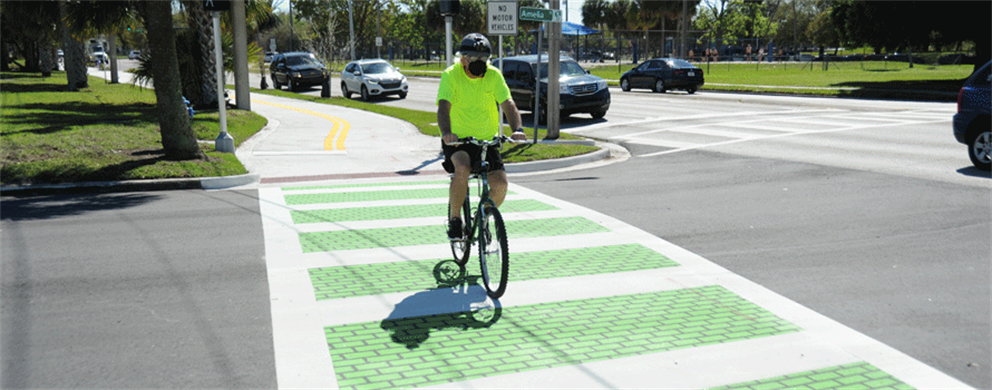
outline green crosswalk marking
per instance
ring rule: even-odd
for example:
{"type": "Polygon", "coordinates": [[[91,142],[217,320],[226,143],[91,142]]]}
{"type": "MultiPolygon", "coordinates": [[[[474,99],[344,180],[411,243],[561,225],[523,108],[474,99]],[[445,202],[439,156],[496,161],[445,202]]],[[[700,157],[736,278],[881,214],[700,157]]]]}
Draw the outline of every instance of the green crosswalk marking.
{"type": "Polygon", "coordinates": [[[410,186],[425,185],[448,184],[450,180],[436,180],[434,181],[399,182],[388,182],[366,183],[344,184],[309,186],[281,187],[281,191],[308,190],[330,189],[351,188],[373,187],[396,186],[410,186]]]}
{"type": "MultiPolygon", "coordinates": [[[[322,193],[300,194],[288,194],[284,196],[287,205],[323,204],[328,203],[354,202],[395,200],[412,199],[422,199],[439,198],[448,199],[449,195],[449,189],[446,187],[442,188],[414,189],[405,189],[370,191],[338,192],[322,193]]],[[[470,194],[475,197],[478,197],[479,191],[478,187],[470,186],[470,194]]],[[[515,194],[511,190],[508,194],[515,194]]]]}
{"type": "MultiPolygon", "coordinates": [[[[503,308],[501,312],[469,312],[394,319],[364,323],[325,327],[325,334],[339,384],[342,388],[394,388],[402,386],[426,386],[484,377],[737,341],[800,331],[797,327],[720,286],[706,286],[679,290],[576,300],[503,308]],[[385,372],[399,372],[402,379],[388,376],[385,372]],[[676,316],[681,318],[677,321],[667,321],[676,316]],[[720,321],[728,316],[734,321],[720,321]]],[[[469,302],[455,301],[470,299],[471,295],[455,294],[442,290],[432,290],[415,294],[398,304],[394,312],[410,312],[429,303],[469,307],[469,302]]]]}
{"type": "Polygon", "coordinates": [[[845,365],[829,367],[800,373],[725,386],[715,388],[710,390],[758,390],[797,389],[802,390],[825,389],[863,389],[867,390],[878,389],[909,390],[913,388],[866,362],[860,362],[845,365]]]}
{"type": "MultiPolygon", "coordinates": [[[[295,224],[330,222],[363,221],[427,217],[446,217],[448,212],[448,203],[439,204],[370,207],[310,210],[291,210],[292,219],[295,224]]],[[[507,200],[499,208],[502,213],[555,210],[558,208],[530,198],[519,200],[507,200]]]]}
{"type": "MultiPolygon", "coordinates": [[[[518,253],[511,253],[509,281],[517,281],[624,272],[678,266],[678,264],[665,256],[640,244],[610,246],[518,253]]],[[[437,281],[432,278],[434,268],[446,259],[415,261],[319,268],[309,269],[317,300],[321,300],[422,290],[450,285],[451,281],[437,281]]],[[[477,258],[473,257],[468,265],[468,281],[477,281],[479,276],[477,258]]]]}
{"type": "MultiPolygon", "coordinates": [[[[441,222],[436,225],[407,227],[366,229],[320,232],[300,233],[299,238],[304,253],[344,250],[377,248],[448,243],[446,228],[441,222]]],[[[604,232],[609,230],[587,219],[580,217],[567,217],[530,220],[506,221],[506,229],[510,239],[518,238],[556,236],[604,232]]]]}

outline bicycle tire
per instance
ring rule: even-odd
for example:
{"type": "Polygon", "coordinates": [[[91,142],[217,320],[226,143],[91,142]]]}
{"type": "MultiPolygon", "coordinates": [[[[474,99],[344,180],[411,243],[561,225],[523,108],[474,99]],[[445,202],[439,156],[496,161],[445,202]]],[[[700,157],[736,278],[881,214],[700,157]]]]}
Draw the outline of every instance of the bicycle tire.
{"type": "MultiPolygon", "coordinates": [[[[463,234],[463,241],[451,241],[450,244],[454,260],[462,269],[467,264],[471,251],[471,243],[472,239],[471,235],[472,229],[472,222],[469,198],[467,196],[462,206],[463,234]]],[[[448,215],[449,222],[451,218],[451,212],[449,206],[448,215]]]]}
{"type": "Polygon", "coordinates": [[[504,223],[500,213],[497,208],[491,205],[485,205],[483,214],[478,231],[479,235],[478,240],[480,263],[483,279],[483,283],[488,295],[493,299],[498,299],[504,294],[507,285],[509,260],[508,253],[508,242],[504,223]]]}

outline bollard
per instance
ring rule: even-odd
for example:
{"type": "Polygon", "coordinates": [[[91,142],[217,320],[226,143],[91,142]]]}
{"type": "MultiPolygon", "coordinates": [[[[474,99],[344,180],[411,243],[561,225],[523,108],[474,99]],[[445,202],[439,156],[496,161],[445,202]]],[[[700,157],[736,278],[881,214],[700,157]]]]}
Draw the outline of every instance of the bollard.
{"type": "Polygon", "coordinates": [[[324,98],[330,98],[331,94],[330,77],[327,77],[322,84],[321,97],[324,98]]]}

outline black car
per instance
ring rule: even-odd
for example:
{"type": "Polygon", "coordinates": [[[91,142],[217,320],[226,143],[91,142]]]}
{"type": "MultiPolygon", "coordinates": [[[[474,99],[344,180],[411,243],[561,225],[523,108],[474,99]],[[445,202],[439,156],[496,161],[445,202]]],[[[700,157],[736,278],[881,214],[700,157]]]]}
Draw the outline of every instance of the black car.
{"type": "MultiPolygon", "coordinates": [[[[563,56],[559,62],[559,71],[560,114],[563,118],[575,113],[588,113],[595,119],[604,117],[610,106],[610,94],[606,80],[590,74],[571,58],[563,56]]],[[[518,108],[533,112],[535,107],[535,88],[538,79],[541,84],[539,121],[543,123],[546,119],[548,75],[548,55],[542,55],[540,67],[537,63],[537,54],[502,58],[501,69],[514,101],[518,108]]],[[[493,62],[496,67],[500,68],[500,59],[493,62]]]]}
{"type": "Polygon", "coordinates": [[[322,85],[325,80],[329,80],[329,73],[326,67],[310,53],[302,52],[291,52],[289,53],[279,53],[273,59],[270,66],[270,74],[275,89],[281,89],[281,85],[289,85],[291,90],[295,91],[305,86],[322,85]]]}
{"type": "Polygon", "coordinates": [[[968,79],[958,93],[957,114],[953,116],[953,132],[957,141],[967,145],[970,159],[975,167],[984,170],[989,170],[992,165],[992,107],[992,87],[992,62],[988,62],[968,79]]]}
{"type": "Polygon", "coordinates": [[[704,75],[701,69],[684,60],[669,58],[656,58],[644,61],[644,62],[621,76],[620,83],[622,91],[629,91],[634,88],[643,88],[650,89],[656,92],[662,93],[668,90],[677,89],[684,90],[691,94],[704,85],[704,75]]]}

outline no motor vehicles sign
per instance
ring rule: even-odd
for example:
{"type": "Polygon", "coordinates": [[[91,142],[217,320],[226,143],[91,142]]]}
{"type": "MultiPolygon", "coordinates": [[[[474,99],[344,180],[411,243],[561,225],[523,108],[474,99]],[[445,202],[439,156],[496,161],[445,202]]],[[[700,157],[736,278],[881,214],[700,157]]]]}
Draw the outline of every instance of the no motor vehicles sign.
{"type": "Polygon", "coordinates": [[[517,35],[517,1],[488,1],[487,6],[488,10],[487,15],[488,35],[517,35]]]}

